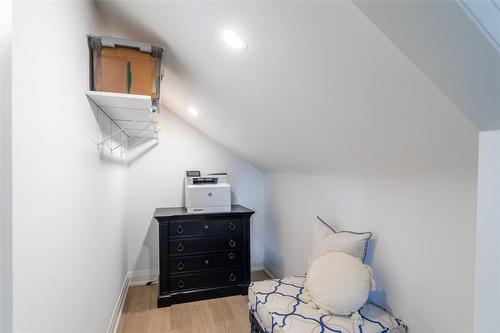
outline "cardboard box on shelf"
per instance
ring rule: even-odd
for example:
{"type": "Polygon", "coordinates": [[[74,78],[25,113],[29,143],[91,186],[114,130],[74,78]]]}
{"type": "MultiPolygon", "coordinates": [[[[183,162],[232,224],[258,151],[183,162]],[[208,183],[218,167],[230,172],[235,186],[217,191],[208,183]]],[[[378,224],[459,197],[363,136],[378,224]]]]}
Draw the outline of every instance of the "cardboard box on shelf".
{"type": "Polygon", "coordinates": [[[100,91],[124,93],[144,95],[156,96],[155,71],[157,59],[153,58],[151,54],[132,49],[120,47],[110,48],[112,47],[103,47],[99,50],[97,50],[94,59],[94,82],[95,90],[100,91]]]}

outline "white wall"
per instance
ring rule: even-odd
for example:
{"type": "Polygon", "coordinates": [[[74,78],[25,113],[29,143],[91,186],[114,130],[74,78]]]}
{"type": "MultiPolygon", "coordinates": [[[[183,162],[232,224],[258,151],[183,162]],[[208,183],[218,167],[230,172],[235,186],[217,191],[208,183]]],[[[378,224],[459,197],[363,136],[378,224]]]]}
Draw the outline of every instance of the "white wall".
{"type": "Polygon", "coordinates": [[[14,284],[13,323],[15,332],[102,332],[106,329],[126,272],[126,241],[123,214],[124,208],[125,168],[99,154],[93,141],[96,135],[95,119],[85,95],[89,85],[87,33],[105,33],[94,2],[15,2],[13,10],[13,235],[14,284]]]}
{"type": "MultiPolygon", "coordinates": [[[[435,86],[455,104],[457,108],[481,130],[500,129],[500,118],[498,92],[500,85],[500,54],[474,21],[462,7],[469,6],[478,7],[491,13],[491,19],[494,23],[497,14],[494,1],[470,1],[468,5],[460,5],[466,1],[404,1],[382,0],[372,1],[354,0],[355,4],[406,56],[416,66],[433,82],[435,86]]],[[[497,20],[496,30],[500,32],[500,25],[497,20]]]]}
{"type": "Polygon", "coordinates": [[[443,123],[442,133],[450,139],[430,146],[425,154],[415,154],[421,161],[417,168],[402,161],[389,170],[373,169],[368,173],[313,175],[276,173],[268,175],[267,237],[265,243],[265,266],[280,275],[303,274],[307,269],[306,263],[310,252],[312,235],[312,222],[318,214],[340,230],[372,231],[374,235],[367,261],[373,265],[378,290],[370,296],[373,300],[392,311],[406,321],[412,333],[471,333],[473,328],[474,269],[476,194],[477,132],[460,117],[450,118],[449,124],[443,123]]]}
{"type": "Polygon", "coordinates": [[[6,333],[11,331],[12,319],[12,160],[11,137],[12,130],[11,125],[12,110],[11,109],[11,34],[12,4],[10,0],[0,1],[0,111],[0,220],[0,331],[6,333]]]}
{"type": "Polygon", "coordinates": [[[155,207],[175,207],[184,205],[183,182],[186,170],[198,170],[205,172],[228,171],[233,193],[233,201],[256,211],[251,220],[251,263],[254,268],[262,267],[263,259],[263,240],[265,233],[265,184],[263,174],[252,165],[227,150],[214,141],[191,126],[174,114],[163,108],[160,118],[164,131],[161,135],[160,143],[156,146],[152,145],[148,152],[132,159],[129,163],[126,214],[128,233],[128,258],[129,270],[147,276],[158,274],[158,224],[152,218],[155,207]]]}
{"type": "Polygon", "coordinates": [[[479,147],[478,186],[478,203],[476,245],[476,288],[475,311],[475,333],[489,333],[500,332],[500,326],[497,320],[491,318],[497,318],[500,311],[500,188],[500,131],[480,132],[479,147]]]}

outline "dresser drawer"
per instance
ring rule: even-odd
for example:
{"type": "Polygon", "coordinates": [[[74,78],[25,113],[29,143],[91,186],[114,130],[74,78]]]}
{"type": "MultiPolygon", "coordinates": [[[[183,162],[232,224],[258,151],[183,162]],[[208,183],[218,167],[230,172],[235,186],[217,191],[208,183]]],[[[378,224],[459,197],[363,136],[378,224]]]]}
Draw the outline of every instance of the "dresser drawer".
{"type": "Polygon", "coordinates": [[[171,275],[193,271],[227,268],[233,266],[237,266],[241,265],[241,253],[238,249],[234,251],[212,254],[185,257],[171,258],[169,260],[169,271],[171,275]]]}
{"type": "Polygon", "coordinates": [[[208,272],[195,274],[183,275],[178,276],[169,278],[169,286],[171,291],[178,291],[183,290],[216,286],[237,284],[241,282],[241,268],[236,268],[238,269],[233,270],[213,272],[208,272]]]}
{"type": "Polygon", "coordinates": [[[169,233],[170,237],[197,236],[205,235],[228,234],[236,234],[241,232],[241,219],[218,219],[203,219],[192,221],[194,220],[186,221],[173,221],[169,223],[169,233]]]}
{"type": "Polygon", "coordinates": [[[230,251],[240,249],[242,245],[242,239],[241,235],[234,235],[230,236],[210,237],[182,239],[177,239],[169,240],[169,252],[170,256],[199,253],[222,251],[230,251]]]}

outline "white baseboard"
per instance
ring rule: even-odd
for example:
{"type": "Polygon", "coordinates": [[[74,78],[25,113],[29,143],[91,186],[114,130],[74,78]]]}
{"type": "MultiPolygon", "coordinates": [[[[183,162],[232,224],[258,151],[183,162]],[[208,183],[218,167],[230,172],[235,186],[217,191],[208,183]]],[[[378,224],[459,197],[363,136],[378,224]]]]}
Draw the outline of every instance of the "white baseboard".
{"type": "Polygon", "coordinates": [[[114,333],[117,331],[123,308],[128,290],[129,286],[129,272],[125,276],[117,301],[113,310],[111,318],[107,328],[106,333],[114,333]]]}
{"type": "Polygon", "coordinates": [[[251,266],[251,269],[249,269],[253,272],[260,271],[264,270],[264,266],[262,264],[258,264],[260,265],[251,266]]]}
{"type": "Polygon", "coordinates": [[[153,283],[156,283],[158,278],[158,271],[156,270],[140,270],[138,271],[130,271],[128,272],[129,280],[129,286],[133,286],[144,285],[148,283],[149,282],[156,281],[153,283]]]}
{"type": "Polygon", "coordinates": [[[125,276],[121,290],[111,316],[106,333],[116,333],[121,316],[126,297],[129,287],[134,286],[147,284],[149,282],[156,280],[158,276],[157,270],[142,270],[140,271],[129,271],[125,276]]]}
{"type": "Polygon", "coordinates": [[[268,262],[266,263],[264,263],[263,269],[270,277],[274,279],[278,278],[282,278],[283,276],[280,270],[278,269],[273,265],[268,262]]]}

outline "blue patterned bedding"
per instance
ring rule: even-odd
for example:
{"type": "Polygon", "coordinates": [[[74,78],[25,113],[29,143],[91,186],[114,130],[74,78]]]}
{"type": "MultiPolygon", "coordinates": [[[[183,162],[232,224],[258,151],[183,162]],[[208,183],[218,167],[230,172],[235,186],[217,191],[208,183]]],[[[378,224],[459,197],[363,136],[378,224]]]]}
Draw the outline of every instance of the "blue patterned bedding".
{"type": "Polygon", "coordinates": [[[401,321],[383,309],[371,303],[367,303],[356,313],[350,317],[346,316],[326,315],[310,306],[303,295],[305,276],[255,282],[250,285],[248,294],[250,311],[266,333],[327,333],[331,332],[340,333],[407,333],[406,325],[401,321]]]}

